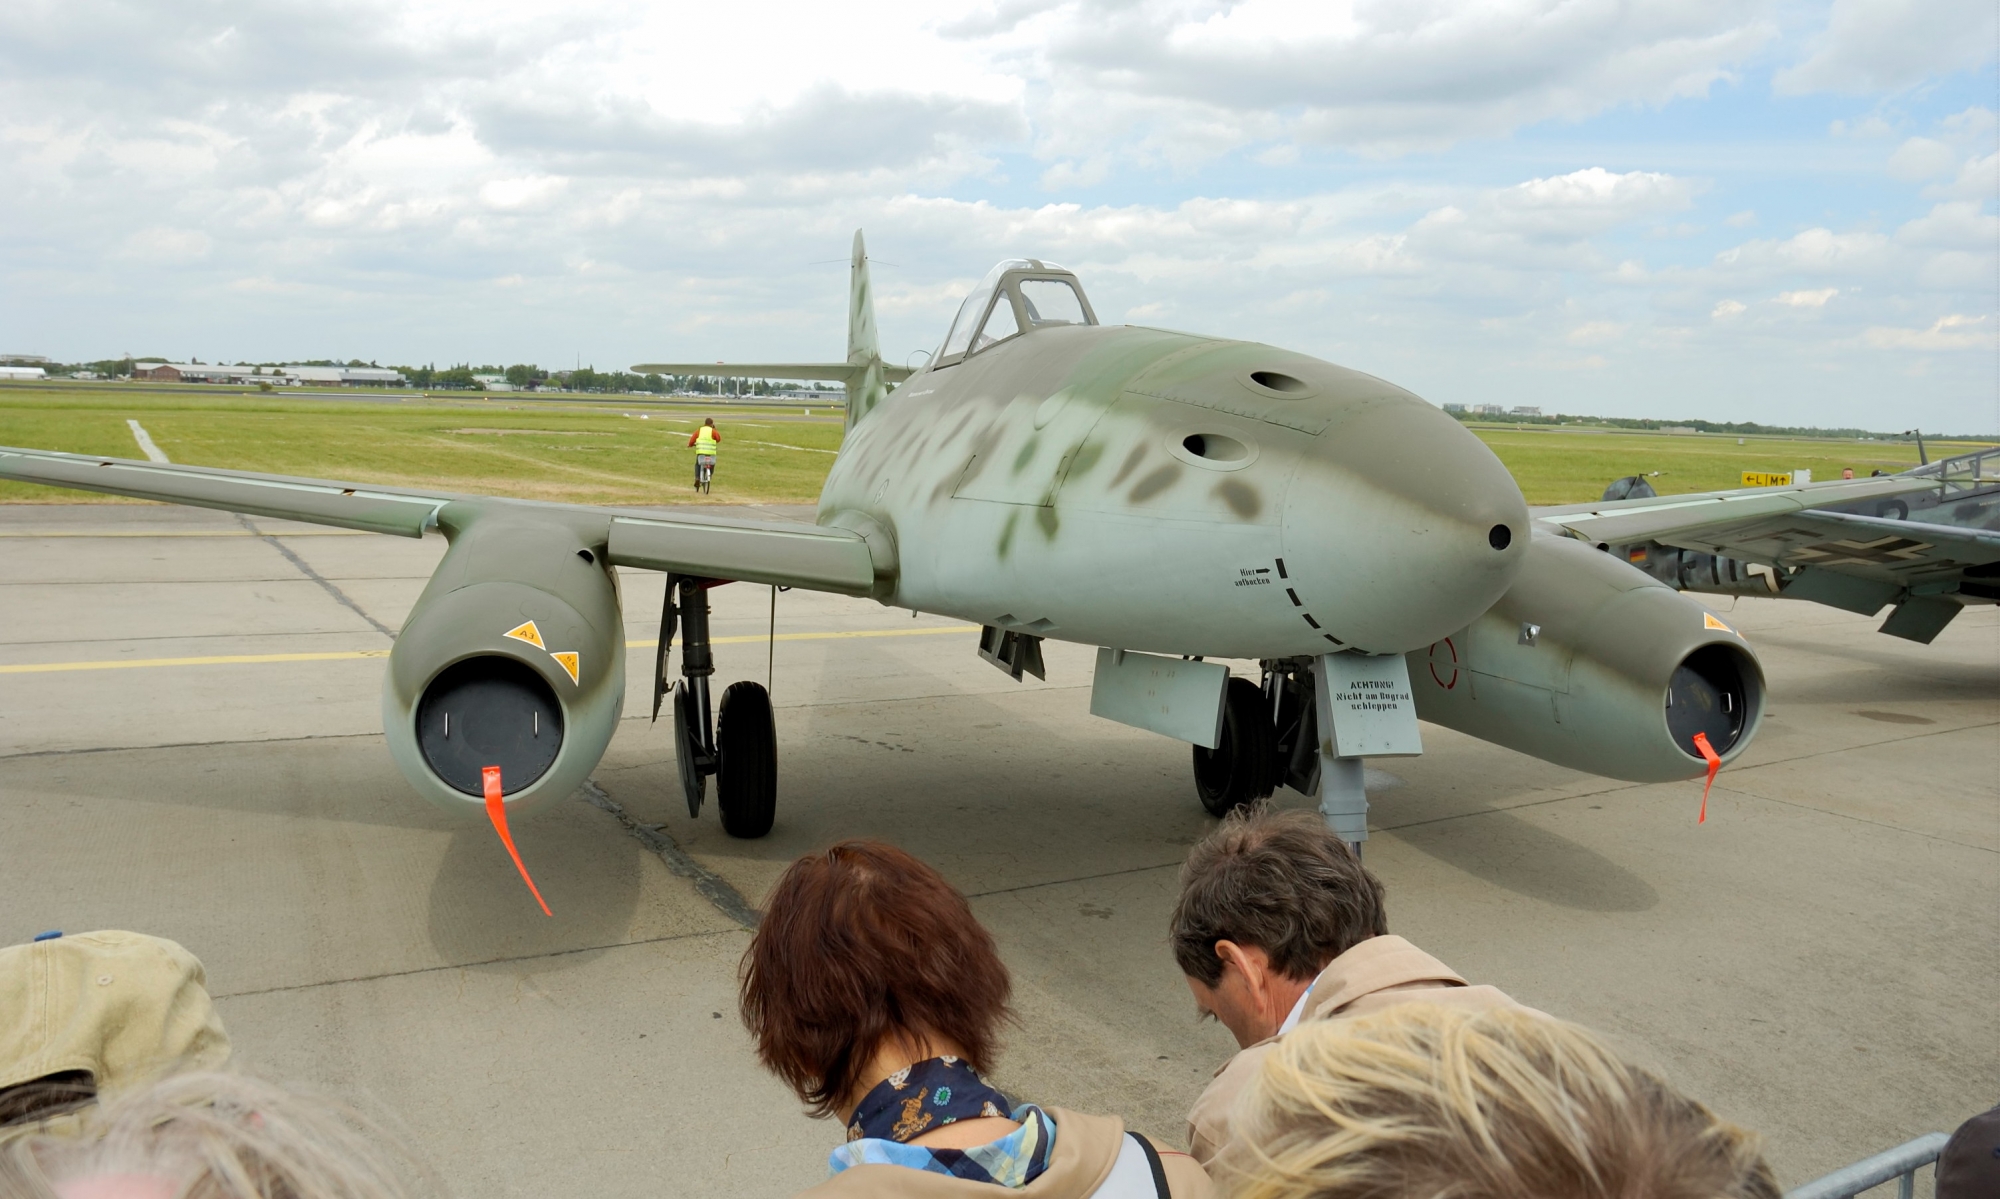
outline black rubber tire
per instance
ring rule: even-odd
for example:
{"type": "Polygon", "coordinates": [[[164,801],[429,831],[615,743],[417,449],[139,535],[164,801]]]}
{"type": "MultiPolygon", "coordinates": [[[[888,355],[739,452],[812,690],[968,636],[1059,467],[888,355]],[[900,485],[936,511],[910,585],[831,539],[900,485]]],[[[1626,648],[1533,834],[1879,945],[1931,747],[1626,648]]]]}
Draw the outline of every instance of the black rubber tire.
{"type": "Polygon", "coordinates": [[[1272,715],[1263,692],[1249,679],[1231,677],[1225,693],[1223,728],[1220,743],[1213,751],[1197,745],[1193,747],[1193,763],[1197,795],[1205,810],[1220,818],[1235,809],[1271,795],[1275,785],[1275,734],[1272,715]]]}
{"type": "Polygon", "coordinates": [[[762,838],[772,829],[775,816],[777,765],[774,717],[768,693],[762,685],[744,680],[728,686],[721,699],[717,719],[717,746],[718,754],[717,801],[723,827],[730,836],[745,839],[762,838]]]}
{"type": "Polygon", "coordinates": [[[694,698],[683,680],[675,685],[672,695],[672,710],[675,733],[678,772],[691,819],[697,817],[705,799],[706,779],[697,762],[700,733],[696,730],[697,718],[694,698]]]}

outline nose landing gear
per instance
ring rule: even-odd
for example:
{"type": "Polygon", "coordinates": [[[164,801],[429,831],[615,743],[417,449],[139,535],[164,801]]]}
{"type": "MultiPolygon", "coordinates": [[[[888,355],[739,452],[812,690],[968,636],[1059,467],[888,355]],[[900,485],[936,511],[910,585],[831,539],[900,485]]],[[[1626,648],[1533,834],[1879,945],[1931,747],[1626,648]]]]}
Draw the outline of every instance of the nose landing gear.
{"type": "Polygon", "coordinates": [[[727,581],[669,574],[656,659],[653,716],[656,721],[667,687],[665,665],[677,625],[684,629],[681,681],[673,686],[673,713],[678,769],[690,817],[698,817],[705,801],[707,776],[716,775],[718,807],[725,833],[749,840],[767,835],[774,823],[777,773],[774,717],[766,687],[746,680],[729,685],[712,720],[709,681],[714,672],[708,618],[707,589],[727,581]]]}

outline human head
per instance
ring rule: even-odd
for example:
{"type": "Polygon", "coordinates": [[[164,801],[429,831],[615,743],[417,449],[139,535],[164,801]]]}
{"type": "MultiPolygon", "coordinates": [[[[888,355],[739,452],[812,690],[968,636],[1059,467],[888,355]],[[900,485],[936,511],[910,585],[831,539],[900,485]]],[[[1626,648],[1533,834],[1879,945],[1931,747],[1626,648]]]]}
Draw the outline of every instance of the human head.
{"type": "Polygon", "coordinates": [[[742,963],[739,1010],[764,1065],[790,1086],[815,1117],[832,1113],[854,1099],[860,1073],[884,1045],[896,1040],[949,1042],[974,1070],[987,1070],[997,1049],[998,1026],[1009,1017],[1011,982],[990,935],[974,918],[965,899],[936,870],[902,850],[880,841],[850,840],[796,859],[776,883],[742,963]]]}
{"type": "Polygon", "coordinates": [[[12,1199],[404,1199],[436,1190],[428,1171],[394,1139],[350,1109],[239,1075],[193,1071],[118,1093],[75,1117],[13,1131],[0,1145],[0,1193],[12,1199]]]}
{"type": "Polygon", "coordinates": [[[1853,479],[1855,475],[1854,469],[1850,467],[1842,469],[1841,479],[1853,479]]]}
{"type": "MultiPolygon", "coordinates": [[[[1177,962],[1203,1010],[1221,1019],[1244,1045],[1275,1033],[1277,1020],[1246,1009],[1257,1005],[1265,975],[1296,990],[1308,984],[1331,960],[1360,942],[1388,932],[1381,883],[1363,868],[1347,845],[1315,813],[1281,810],[1259,805],[1236,810],[1191,850],[1180,872],[1180,895],[1171,918],[1170,941],[1177,962]]],[[[1281,1020],[1289,1001],[1275,1013],[1281,1020]]]]}
{"type": "Polygon", "coordinates": [[[1234,1109],[1235,1138],[1217,1164],[1231,1199],[1317,1199],[1453,1195],[1454,1199],[1584,1199],[1589,1196],[1646,1196],[1652,1199],[1778,1199],[1779,1191],[1754,1135],[1725,1122],[1649,1073],[1632,1066],[1588,1032],[1574,1025],[1519,1010],[1471,1011],[1415,1002],[1396,1005],[1372,1017],[1305,1024],[1278,1044],[1234,1109]]]}
{"type": "Polygon", "coordinates": [[[711,416],[710,418],[705,418],[703,423],[705,427],[714,427],[714,420],[711,416]]]}
{"type": "Polygon", "coordinates": [[[108,930],[48,938],[0,950],[0,1125],[77,1105],[96,1094],[142,1083],[176,1069],[214,1069],[228,1060],[229,1041],[207,991],[202,963],[176,942],[133,932],[108,930]]]}

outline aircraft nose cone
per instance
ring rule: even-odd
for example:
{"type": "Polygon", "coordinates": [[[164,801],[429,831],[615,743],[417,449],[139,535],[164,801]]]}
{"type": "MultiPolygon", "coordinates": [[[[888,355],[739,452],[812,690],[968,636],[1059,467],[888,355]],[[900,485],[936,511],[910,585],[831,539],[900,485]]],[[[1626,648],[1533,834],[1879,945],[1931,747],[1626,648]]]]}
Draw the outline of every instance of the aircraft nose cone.
{"type": "Polygon", "coordinates": [[[1404,652],[1431,644],[1465,627],[1499,598],[1522,565],[1529,536],[1527,506],[1511,475],[1487,447],[1449,415],[1412,395],[1357,402],[1318,436],[1313,452],[1302,461],[1287,496],[1283,532],[1287,566],[1298,594],[1329,634],[1350,646],[1377,653],[1404,652]]]}

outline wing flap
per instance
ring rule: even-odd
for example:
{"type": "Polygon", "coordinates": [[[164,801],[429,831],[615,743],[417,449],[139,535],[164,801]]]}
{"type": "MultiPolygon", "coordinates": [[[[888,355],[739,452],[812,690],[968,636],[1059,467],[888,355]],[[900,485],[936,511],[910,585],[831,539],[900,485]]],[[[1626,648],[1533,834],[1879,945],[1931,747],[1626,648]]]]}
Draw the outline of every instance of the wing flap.
{"type": "Polygon", "coordinates": [[[450,494],[379,489],[336,482],[52,452],[0,447],[0,477],[26,482],[412,537],[422,537],[440,506],[453,498],[450,494]]]}
{"type": "Polygon", "coordinates": [[[1788,516],[1810,509],[1864,499],[1883,498],[1935,488],[1937,480],[1899,475],[1780,488],[1755,488],[1537,509],[1534,518],[1559,526],[1573,536],[1596,543],[1623,544],[1649,540],[1668,541],[1699,532],[1704,543],[1740,524],[1788,516]]]}
{"type": "Polygon", "coordinates": [[[611,520],[606,557],[616,565],[787,586],[862,594],[873,588],[875,572],[868,546],[861,536],[840,528],[619,516],[611,520]]]}

